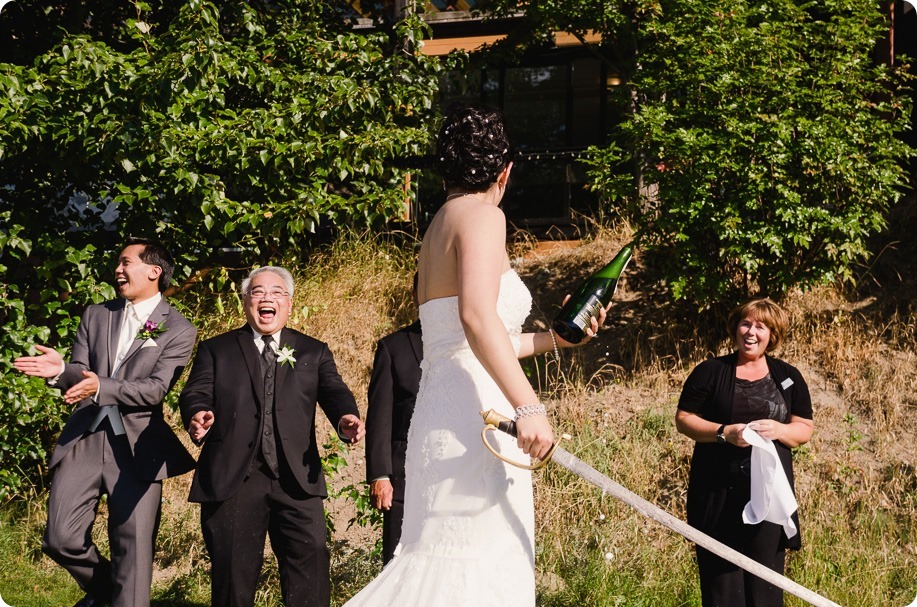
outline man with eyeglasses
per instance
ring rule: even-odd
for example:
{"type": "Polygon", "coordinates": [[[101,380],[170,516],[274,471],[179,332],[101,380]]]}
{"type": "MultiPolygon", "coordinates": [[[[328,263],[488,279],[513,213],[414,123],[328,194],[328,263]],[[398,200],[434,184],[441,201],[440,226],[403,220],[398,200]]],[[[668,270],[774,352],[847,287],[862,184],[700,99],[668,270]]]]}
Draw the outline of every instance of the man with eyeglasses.
{"type": "Polygon", "coordinates": [[[327,607],[330,602],[330,573],[323,504],[327,492],[316,441],[315,416],[318,403],[342,439],[353,445],[365,434],[354,397],[341,378],[328,345],[287,327],[294,287],[292,275],[284,268],[269,266],[254,269],[241,285],[248,324],[200,343],[189,378],[179,400],[184,423],[194,443],[203,445],[188,500],[201,503],[201,525],[212,565],[211,600],[213,606],[240,607],[253,605],[262,562],[266,534],[278,559],[282,597],[285,605],[327,607]]]}
{"type": "Polygon", "coordinates": [[[154,547],[159,518],[163,478],[179,475],[194,469],[194,461],[163,416],[163,400],[190,359],[197,333],[194,326],[166,302],[161,293],[170,285],[174,264],[170,253],[155,241],[132,237],[121,252],[114,274],[119,299],[88,307],[82,317],[68,363],[52,348],[36,346],[41,355],[16,358],[14,367],[27,375],[42,377],[61,390],[65,401],[75,406],[57,442],[48,467],[54,472],[48,503],[48,521],[41,549],[70,573],[86,594],[76,605],[82,607],[111,604],[117,607],[149,607],[154,547]],[[111,560],[103,557],[90,537],[102,493],[108,495],[108,532],[111,560]]]}

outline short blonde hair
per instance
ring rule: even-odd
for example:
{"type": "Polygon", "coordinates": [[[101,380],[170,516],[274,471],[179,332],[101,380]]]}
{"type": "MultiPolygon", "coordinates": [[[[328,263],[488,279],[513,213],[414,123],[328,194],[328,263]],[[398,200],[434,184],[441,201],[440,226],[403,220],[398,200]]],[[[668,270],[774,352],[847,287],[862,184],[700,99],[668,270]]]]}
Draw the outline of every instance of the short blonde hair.
{"type": "Polygon", "coordinates": [[[789,327],[788,315],[783,308],[769,298],[757,298],[739,306],[733,310],[728,319],[727,325],[731,339],[734,339],[740,322],[747,317],[762,323],[770,329],[770,338],[765,352],[770,352],[776,349],[786,337],[789,327]]]}

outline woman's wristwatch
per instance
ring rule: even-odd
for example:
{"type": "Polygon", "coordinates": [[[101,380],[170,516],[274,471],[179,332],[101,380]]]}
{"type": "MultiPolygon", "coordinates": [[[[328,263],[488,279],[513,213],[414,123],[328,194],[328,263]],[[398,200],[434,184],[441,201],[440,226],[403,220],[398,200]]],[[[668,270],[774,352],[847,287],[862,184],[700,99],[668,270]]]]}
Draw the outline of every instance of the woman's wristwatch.
{"type": "Polygon", "coordinates": [[[725,434],[726,425],[724,424],[717,429],[716,436],[716,443],[726,443],[727,441],[725,434]]]}

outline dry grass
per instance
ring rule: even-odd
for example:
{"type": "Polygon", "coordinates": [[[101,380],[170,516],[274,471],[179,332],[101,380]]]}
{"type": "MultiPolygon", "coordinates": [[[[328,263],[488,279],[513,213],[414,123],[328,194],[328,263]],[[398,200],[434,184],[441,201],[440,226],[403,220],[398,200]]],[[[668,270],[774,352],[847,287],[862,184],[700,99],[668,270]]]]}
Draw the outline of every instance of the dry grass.
{"type": "Polygon", "coordinates": [[[801,318],[797,325],[795,344],[791,348],[800,355],[816,357],[828,377],[835,383],[846,400],[855,406],[853,412],[865,416],[889,429],[902,421],[917,408],[917,397],[913,389],[917,384],[917,360],[914,348],[914,319],[902,319],[896,314],[890,318],[882,318],[868,310],[873,301],[849,303],[838,299],[836,292],[822,289],[802,296],[798,294],[790,303],[790,307],[801,318]]]}

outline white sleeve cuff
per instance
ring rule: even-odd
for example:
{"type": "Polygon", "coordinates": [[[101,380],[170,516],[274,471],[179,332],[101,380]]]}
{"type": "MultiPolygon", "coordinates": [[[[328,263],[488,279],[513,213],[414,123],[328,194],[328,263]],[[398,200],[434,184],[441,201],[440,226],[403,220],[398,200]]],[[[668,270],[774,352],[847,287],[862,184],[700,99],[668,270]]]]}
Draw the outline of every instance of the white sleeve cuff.
{"type": "Polygon", "coordinates": [[[60,370],[53,378],[50,378],[47,382],[50,387],[55,387],[60,378],[66,369],[66,363],[62,360],[60,370]]]}

